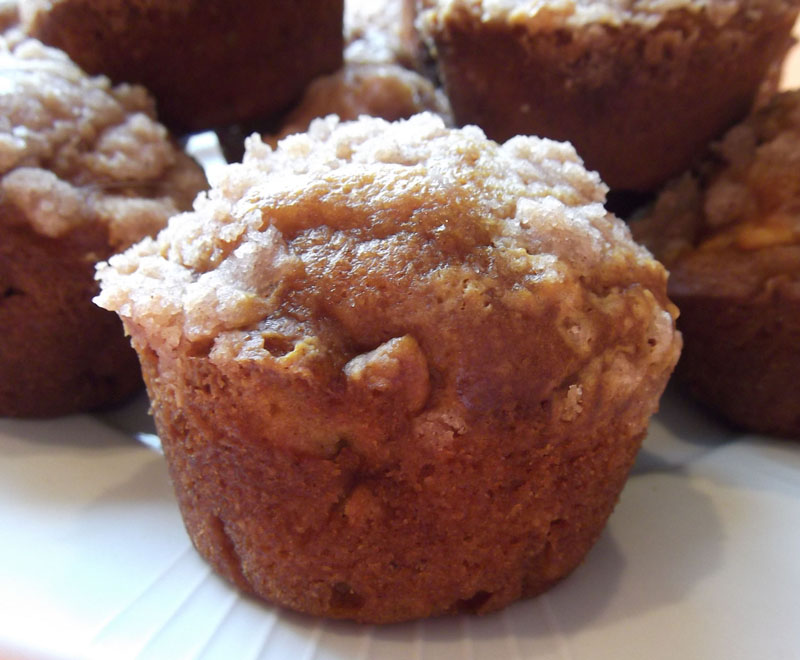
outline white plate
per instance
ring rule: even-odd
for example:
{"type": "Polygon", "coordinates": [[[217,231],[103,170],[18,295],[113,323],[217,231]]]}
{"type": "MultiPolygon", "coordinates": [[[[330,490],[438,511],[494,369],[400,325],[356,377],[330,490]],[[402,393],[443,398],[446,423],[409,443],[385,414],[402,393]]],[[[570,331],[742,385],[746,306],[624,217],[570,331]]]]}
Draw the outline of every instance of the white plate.
{"type": "Polygon", "coordinates": [[[432,658],[572,660],[632,659],[800,659],[800,443],[735,434],[722,428],[674,392],[669,392],[653,424],[634,471],[604,534],[582,566],[548,594],[485,617],[465,616],[378,627],[323,621],[296,615],[242,596],[213,574],[191,547],[173,497],[162,456],[133,439],[136,431],[149,431],[144,397],[112,416],[76,416],[47,422],[0,419],[0,658],[182,658],[346,660],[362,658],[428,659],[432,658]]]}
{"type": "MultiPolygon", "coordinates": [[[[183,527],[162,456],[146,445],[152,431],[145,396],[112,414],[39,421],[0,420],[0,660],[48,658],[282,660],[436,659],[497,660],[605,660],[636,659],[779,660],[800,659],[800,443],[731,433],[675,392],[668,392],[610,523],[581,568],[547,594],[485,617],[462,616],[380,627],[324,621],[297,615],[243,596],[215,575],[194,551],[183,527]]],[[[195,137],[190,147],[214,181],[223,162],[213,134],[195,137]]]]}

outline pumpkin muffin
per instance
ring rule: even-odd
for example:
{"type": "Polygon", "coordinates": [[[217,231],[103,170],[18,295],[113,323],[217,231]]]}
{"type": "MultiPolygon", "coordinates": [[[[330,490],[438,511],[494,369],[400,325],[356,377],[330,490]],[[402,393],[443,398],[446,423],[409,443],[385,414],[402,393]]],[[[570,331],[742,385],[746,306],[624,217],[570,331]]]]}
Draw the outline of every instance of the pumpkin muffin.
{"type": "Polygon", "coordinates": [[[670,270],[669,294],[681,310],[680,325],[687,343],[677,371],[693,394],[736,425],[755,431],[800,437],[800,263],[800,91],[781,93],[765,108],[728,132],[713,148],[703,163],[666,187],[644,219],[633,224],[635,235],[650,247],[670,270]]]}
{"type": "Polygon", "coordinates": [[[434,58],[458,124],[479,124],[491,138],[501,141],[518,134],[531,134],[571,141],[590,169],[596,169],[611,189],[650,191],[690,166],[711,141],[750,111],[763,80],[786,53],[800,0],[570,0],[545,2],[530,0],[417,0],[417,25],[434,58]]]}
{"type": "Polygon", "coordinates": [[[602,206],[605,188],[566,144],[522,136],[498,146],[476,128],[449,129],[433,114],[421,114],[396,123],[370,118],[341,124],[333,117],[313,122],[308,133],[287,137],[275,151],[251,137],[243,164],[230,165],[216,187],[154,239],[147,239],[100,267],[100,305],[119,312],[141,358],[156,421],[186,526],[198,550],[220,573],[247,591],[301,612],[368,622],[388,622],[462,611],[487,612],[550,587],[578,565],[598,536],[612,511],[679,351],[674,308],[666,297],[666,272],[602,206]]]}
{"type": "Polygon", "coordinates": [[[50,45],[63,49],[88,72],[108,75],[113,81],[141,83],[155,95],[161,120],[178,132],[196,131],[237,122],[267,121],[280,115],[300,97],[306,85],[316,76],[334,71],[341,65],[343,44],[343,0],[247,1],[205,0],[19,0],[23,27],[33,36],[50,45]]]}
{"type": "Polygon", "coordinates": [[[152,100],[141,87],[111,86],[106,78],[90,78],[61,52],[29,39],[13,43],[0,36],[0,338],[0,416],[50,416],[85,410],[119,401],[141,387],[140,367],[117,318],[91,302],[98,289],[94,277],[94,263],[162,228],[170,215],[190,207],[195,194],[207,185],[202,170],[171,141],[164,127],[155,121],[152,100]]]}

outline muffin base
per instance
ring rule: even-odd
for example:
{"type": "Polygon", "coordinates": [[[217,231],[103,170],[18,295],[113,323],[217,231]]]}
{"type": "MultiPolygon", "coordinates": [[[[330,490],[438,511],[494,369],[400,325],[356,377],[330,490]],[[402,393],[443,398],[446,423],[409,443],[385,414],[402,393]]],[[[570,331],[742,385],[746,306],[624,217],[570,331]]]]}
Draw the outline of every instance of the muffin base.
{"type": "MultiPolygon", "coordinates": [[[[254,405],[278,408],[280,382],[270,382],[255,365],[240,364],[235,373],[224,373],[202,356],[188,356],[168,365],[147,348],[139,347],[157,426],[186,527],[198,551],[221,574],[242,589],[277,604],[309,614],[378,624],[460,612],[486,613],[545,590],[576,568],[599,536],[625,482],[645,431],[626,425],[624,414],[588,433],[582,424],[572,436],[539,435],[535,421],[527,431],[518,421],[503,421],[501,412],[487,412],[459,443],[460,449],[435,450],[433,441],[412,436],[390,439],[405,448],[385,465],[355,451],[343,437],[332,456],[317,456],[278,446],[260,435],[257,423],[242,413],[254,405]]],[[[314,401],[320,393],[307,392],[307,401],[314,401]]]]}
{"type": "Polygon", "coordinates": [[[778,284],[751,299],[729,299],[706,295],[672,298],[682,311],[678,323],[685,340],[684,351],[675,373],[695,397],[718,412],[735,425],[754,431],[800,438],[800,382],[797,377],[800,370],[800,297],[787,286],[778,284]]]}

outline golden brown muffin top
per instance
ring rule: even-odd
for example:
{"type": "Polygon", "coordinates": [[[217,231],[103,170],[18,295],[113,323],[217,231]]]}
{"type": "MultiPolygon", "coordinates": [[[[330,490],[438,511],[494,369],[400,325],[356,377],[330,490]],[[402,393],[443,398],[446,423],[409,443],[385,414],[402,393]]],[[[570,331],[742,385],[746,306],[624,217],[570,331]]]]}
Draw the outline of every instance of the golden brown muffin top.
{"type": "Polygon", "coordinates": [[[11,41],[0,37],[0,191],[4,201],[17,207],[37,233],[55,238],[88,221],[107,224],[110,244],[118,250],[163,227],[170,215],[189,208],[194,195],[206,185],[201,169],[178,149],[155,118],[153,103],[143,87],[123,85],[113,88],[105,77],[89,77],[64,54],[35,40],[11,41]]]}
{"type": "MultiPolygon", "coordinates": [[[[516,137],[502,146],[487,140],[478,128],[448,129],[436,115],[422,114],[394,123],[368,118],[340,124],[334,116],[312,123],[309,133],[287,137],[274,152],[256,137],[250,138],[243,164],[232,165],[208,195],[197,199],[194,212],[177,216],[155,240],[145,240],[99,269],[101,306],[117,311],[134,334],[168,363],[176,353],[204,354],[218,366],[251,363],[329,393],[345,388],[394,397],[392,419],[438,411],[414,422],[456,429],[487,410],[519,417],[543,414],[540,401],[555,399],[551,412],[559,419],[575,419],[590,401],[621,400],[674,364],[678,348],[671,305],[666,301],[664,268],[632,241],[625,225],[603,210],[605,188],[595,173],[586,172],[571,145],[530,137],[516,137]]],[[[310,442],[308,434],[297,432],[287,442],[310,442]]]]}
{"type": "Polygon", "coordinates": [[[800,278],[800,91],[780,93],[764,108],[733,128],[718,142],[712,145],[708,158],[693,170],[667,186],[646,218],[634,225],[635,234],[648,245],[667,266],[675,271],[676,286],[712,286],[724,291],[735,285],[753,287],[778,274],[800,278]],[[701,276],[700,281],[693,285],[683,279],[701,276]]]}
{"type": "Polygon", "coordinates": [[[423,22],[428,21],[445,20],[448,15],[465,12],[474,16],[485,22],[506,22],[513,25],[523,25],[531,31],[581,27],[594,24],[614,26],[618,27],[626,23],[634,23],[648,28],[658,25],[667,13],[675,11],[686,11],[692,13],[703,13],[711,23],[719,26],[723,25],[746,5],[748,12],[765,12],[785,11],[787,7],[798,7],[795,0],[696,0],[422,0],[422,5],[427,8],[422,17],[423,22]]]}

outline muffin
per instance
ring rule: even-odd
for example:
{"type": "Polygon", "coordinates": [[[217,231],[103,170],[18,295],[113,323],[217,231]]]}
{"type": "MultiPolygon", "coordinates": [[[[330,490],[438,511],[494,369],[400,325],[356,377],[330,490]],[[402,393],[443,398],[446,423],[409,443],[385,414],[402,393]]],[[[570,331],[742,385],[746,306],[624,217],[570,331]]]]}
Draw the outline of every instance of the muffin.
{"type": "Polygon", "coordinates": [[[287,137],[275,152],[254,136],[242,164],[233,165],[193,212],[174,219],[156,239],[146,239],[99,268],[99,304],[120,314],[140,356],[155,418],[184,520],[197,549],[220,573],[245,590],[300,612],[367,622],[389,622],[454,612],[487,612],[546,589],[577,566],[597,538],[617,498],[680,348],[673,307],[666,297],[665,271],[602,206],[605,187],[584,169],[570,145],[520,136],[499,147],[476,128],[449,129],[431,113],[392,123],[370,117],[343,124],[332,117],[312,122],[309,133],[287,137]]]}
{"type": "Polygon", "coordinates": [[[518,134],[532,134],[571,141],[590,169],[596,169],[611,189],[649,191],[688,168],[708,144],[750,111],[763,79],[787,50],[791,29],[800,7],[799,0],[670,0],[533,2],[520,0],[418,0],[417,24],[434,57],[458,124],[478,123],[491,138],[501,141],[518,134]]]}
{"type": "Polygon", "coordinates": [[[113,81],[141,83],[155,95],[161,120],[178,132],[196,131],[230,123],[269,119],[280,114],[299,98],[308,82],[318,75],[336,70],[342,62],[343,0],[314,0],[233,2],[221,0],[19,0],[22,25],[33,36],[68,53],[86,72],[107,74],[113,81]]]}
{"type": "Polygon", "coordinates": [[[755,431],[800,437],[800,282],[800,91],[778,94],[768,106],[729,131],[712,149],[706,160],[693,171],[669,184],[642,221],[633,224],[635,235],[648,245],[670,270],[669,295],[681,310],[680,324],[686,344],[677,372],[693,394],[736,425],[755,431]]]}
{"type": "Polygon", "coordinates": [[[142,386],[137,360],[116,316],[93,305],[92,298],[97,292],[94,263],[162,228],[171,214],[190,208],[194,195],[207,186],[201,168],[177,148],[154,118],[152,101],[142,88],[126,86],[112,88],[105,78],[89,78],[62,53],[29,39],[13,45],[0,37],[0,338],[0,416],[50,416],[80,411],[119,401],[142,386]]]}

